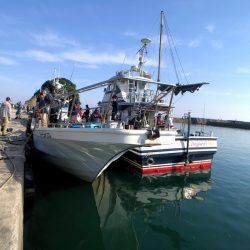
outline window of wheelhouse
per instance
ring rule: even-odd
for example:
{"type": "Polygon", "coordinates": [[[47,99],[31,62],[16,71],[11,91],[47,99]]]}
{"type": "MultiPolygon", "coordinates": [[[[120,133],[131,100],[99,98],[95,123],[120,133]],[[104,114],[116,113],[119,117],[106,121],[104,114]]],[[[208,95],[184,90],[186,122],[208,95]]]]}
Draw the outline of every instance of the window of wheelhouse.
{"type": "Polygon", "coordinates": [[[140,91],[144,91],[145,87],[145,83],[143,82],[138,82],[138,90],[140,91]]]}
{"type": "Polygon", "coordinates": [[[133,80],[129,80],[129,92],[134,92],[135,90],[135,84],[133,80]]]}
{"type": "Polygon", "coordinates": [[[118,87],[119,86],[115,86],[115,88],[111,83],[110,86],[109,84],[105,90],[105,92],[117,91],[118,87]]]}
{"type": "Polygon", "coordinates": [[[106,89],[106,92],[109,92],[111,89],[111,85],[108,85],[106,89]]]}

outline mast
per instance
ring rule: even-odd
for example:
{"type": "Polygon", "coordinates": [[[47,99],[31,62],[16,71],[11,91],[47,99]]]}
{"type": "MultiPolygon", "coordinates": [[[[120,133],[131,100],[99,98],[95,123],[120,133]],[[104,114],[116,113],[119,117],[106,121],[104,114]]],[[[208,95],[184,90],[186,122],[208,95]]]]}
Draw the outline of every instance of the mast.
{"type": "MultiPolygon", "coordinates": [[[[161,62],[162,46],[162,41],[163,25],[163,11],[161,11],[160,20],[160,37],[159,46],[158,63],[158,71],[157,82],[160,82],[160,76],[161,62]]],[[[157,113],[158,107],[158,100],[156,103],[155,110],[155,114],[157,113]]],[[[159,83],[157,86],[157,90],[156,95],[160,94],[159,93],[159,83]]],[[[157,119],[155,119],[155,123],[154,125],[156,128],[157,123],[157,119]]]]}
{"type": "Polygon", "coordinates": [[[160,75],[161,63],[162,45],[162,41],[163,25],[163,11],[161,11],[160,26],[160,35],[159,48],[158,63],[158,73],[157,82],[160,82],[160,75]]]}

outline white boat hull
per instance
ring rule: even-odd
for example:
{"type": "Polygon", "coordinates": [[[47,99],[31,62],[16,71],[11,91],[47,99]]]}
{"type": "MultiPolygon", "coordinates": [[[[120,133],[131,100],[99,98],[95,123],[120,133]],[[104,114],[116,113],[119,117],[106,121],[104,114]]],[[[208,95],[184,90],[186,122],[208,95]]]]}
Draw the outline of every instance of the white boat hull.
{"type": "Polygon", "coordinates": [[[86,181],[91,182],[101,174],[111,163],[119,158],[128,150],[137,146],[160,144],[168,144],[175,140],[175,131],[165,131],[159,138],[153,139],[148,139],[147,132],[146,130],[128,130],[120,129],[100,128],[96,129],[90,128],[38,128],[33,131],[33,139],[35,150],[43,155],[45,159],[64,171],[72,174],[86,181]]]}

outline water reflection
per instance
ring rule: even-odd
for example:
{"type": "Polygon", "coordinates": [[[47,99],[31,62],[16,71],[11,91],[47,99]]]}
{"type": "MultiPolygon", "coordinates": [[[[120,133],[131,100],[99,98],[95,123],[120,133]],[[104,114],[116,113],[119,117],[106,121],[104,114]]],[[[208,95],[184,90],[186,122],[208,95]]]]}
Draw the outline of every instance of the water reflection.
{"type": "Polygon", "coordinates": [[[51,165],[42,166],[36,176],[37,191],[33,208],[30,217],[26,217],[25,226],[25,249],[86,249],[165,249],[169,247],[179,249],[185,242],[179,230],[172,226],[181,215],[183,204],[189,200],[199,202],[205,199],[206,193],[211,187],[210,172],[201,172],[184,176],[140,177],[116,168],[106,171],[92,184],[86,183],[60,171],[52,171],[51,165]]]}
{"type": "Polygon", "coordinates": [[[166,244],[179,248],[182,241],[184,241],[178,231],[168,227],[168,221],[181,215],[181,207],[182,201],[193,199],[200,201],[204,200],[205,192],[211,189],[210,171],[202,172],[198,172],[190,174],[171,177],[166,175],[158,177],[145,177],[131,176],[131,174],[118,170],[110,172],[104,172],[103,175],[92,184],[93,188],[96,205],[100,219],[100,227],[104,244],[106,249],[143,249],[165,249],[166,244]],[[155,242],[152,243],[152,238],[159,239],[158,243],[161,242],[162,246],[158,245],[159,248],[156,248],[155,242]]]}
{"type": "Polygon", "coordinates": [[[36,194],[34,198],[33,206],[25,210],[24,247],[25,250],[32,250],[36,249],[47,250],[51,250],[100,249],[104,249],[102,241],[102,235],[99,227],[100,223],[99,217],[94,198],[92,186],[70,175],[55,169],[52,165],[44,165],[42,166],[36,166],[35,172],[36,186],[36,194]]]}

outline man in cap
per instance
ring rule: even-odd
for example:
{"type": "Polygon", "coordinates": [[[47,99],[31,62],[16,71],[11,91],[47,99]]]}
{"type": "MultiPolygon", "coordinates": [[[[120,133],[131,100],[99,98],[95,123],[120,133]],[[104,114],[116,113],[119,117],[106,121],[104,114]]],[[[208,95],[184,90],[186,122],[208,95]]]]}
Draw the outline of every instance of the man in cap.
{"type": "Polygon", "coordinates": [[[9,123],[11,116],[11,108],[10,97],[7,97],[5,102],[2,103],[0,110],[1,129],[2,135],[4,136],[6,135],[7,127],[9,123]]]}

